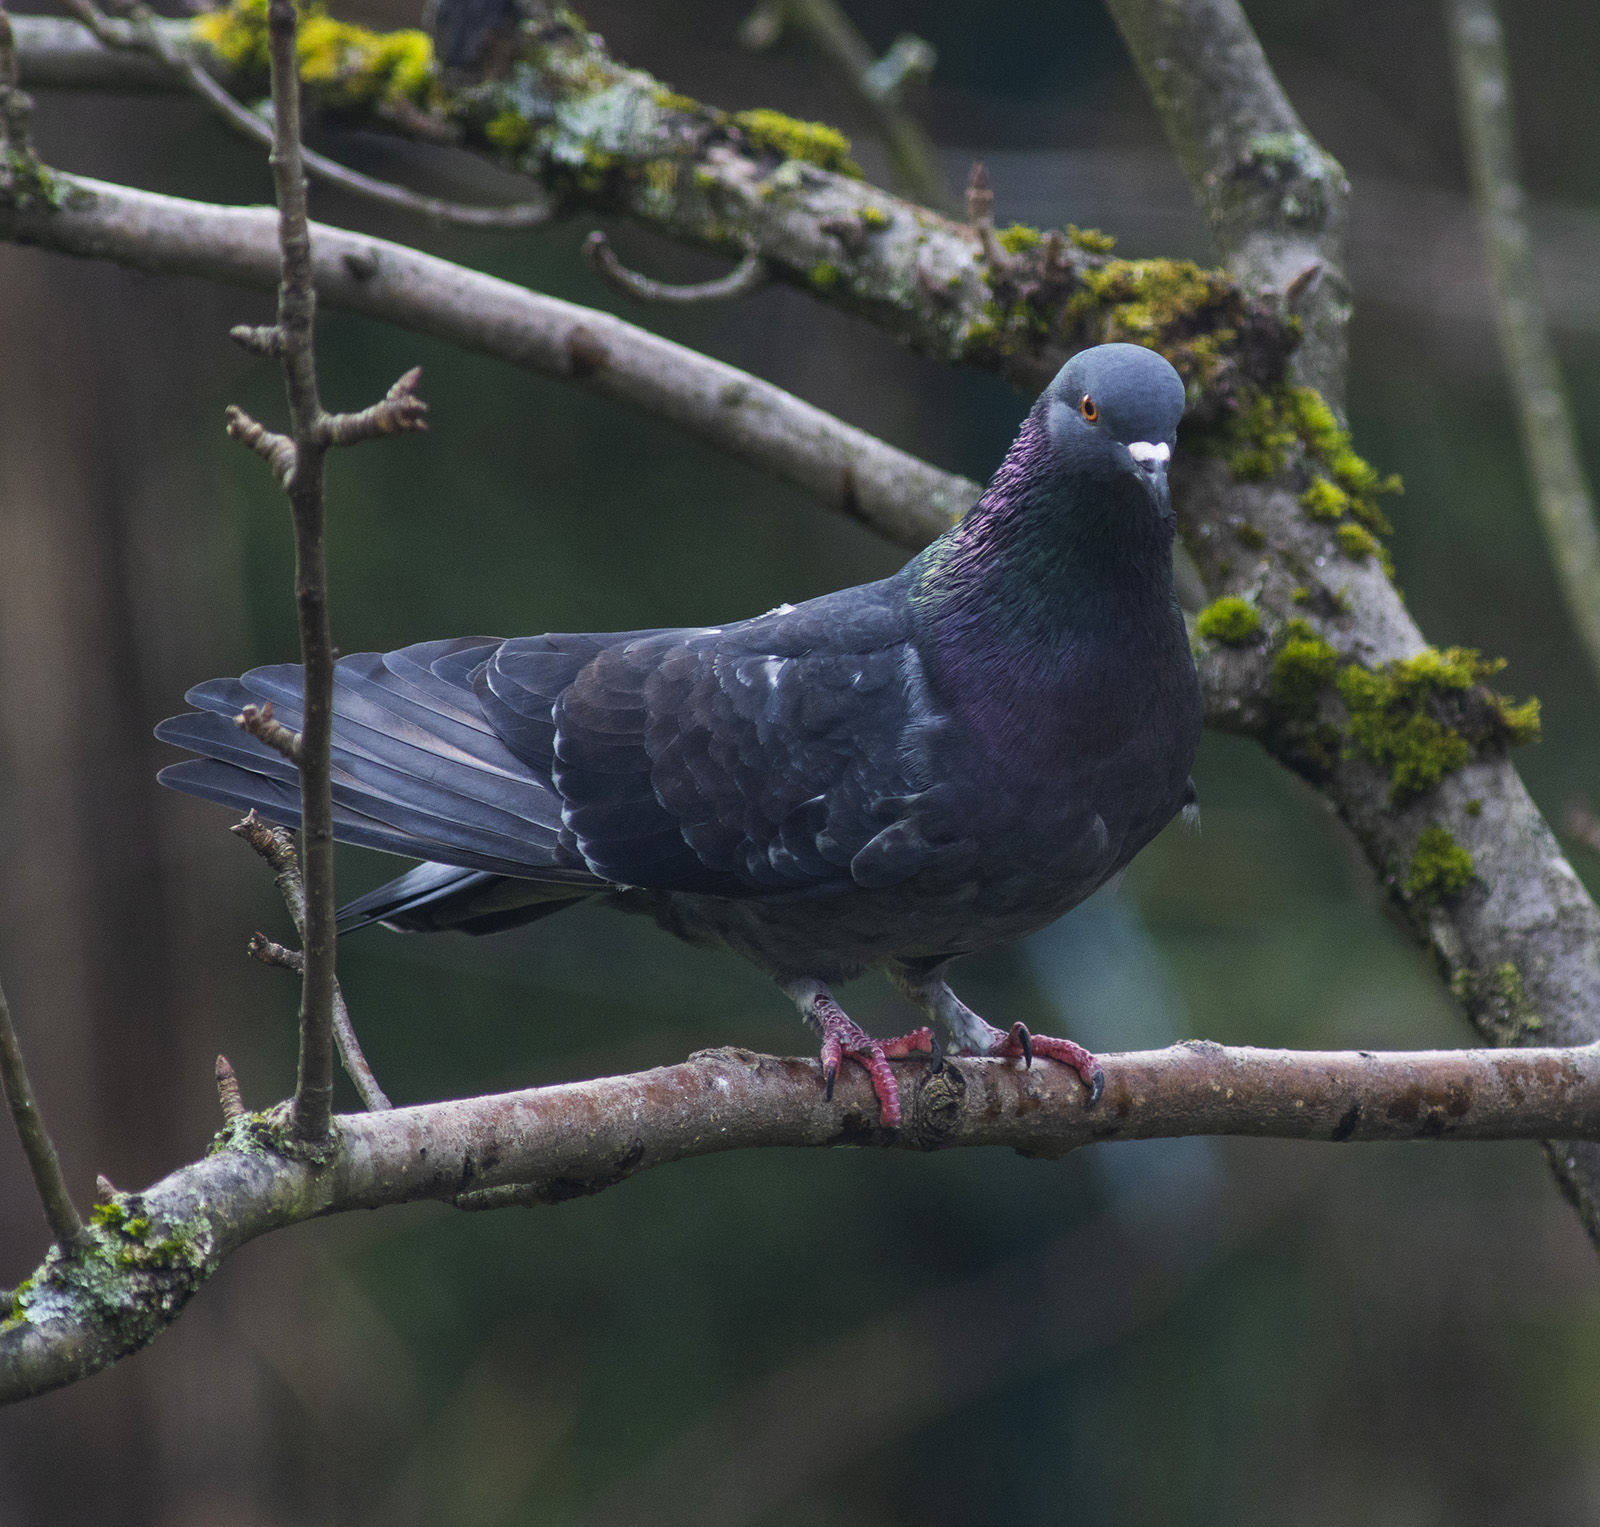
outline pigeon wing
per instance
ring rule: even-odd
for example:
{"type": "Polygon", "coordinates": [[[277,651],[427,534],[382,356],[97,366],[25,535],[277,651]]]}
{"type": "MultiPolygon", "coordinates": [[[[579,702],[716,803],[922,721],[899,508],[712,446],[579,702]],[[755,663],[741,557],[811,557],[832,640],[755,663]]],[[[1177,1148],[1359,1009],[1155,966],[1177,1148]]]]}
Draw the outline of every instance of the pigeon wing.
{"type": "Polygon", "coordinates": [[[624,885],[732,896],[781,896],[893,884],[922,869],[940,849],[925,837],[929,745],[940,726],[927,694],[897,580],[888,580],[732,626],[597,636],[546,636],[504,643],[473,680],[486,716],[510,749],[533,767],[546,767],[562,803],[562,842],[597,876],[624,885]]]}

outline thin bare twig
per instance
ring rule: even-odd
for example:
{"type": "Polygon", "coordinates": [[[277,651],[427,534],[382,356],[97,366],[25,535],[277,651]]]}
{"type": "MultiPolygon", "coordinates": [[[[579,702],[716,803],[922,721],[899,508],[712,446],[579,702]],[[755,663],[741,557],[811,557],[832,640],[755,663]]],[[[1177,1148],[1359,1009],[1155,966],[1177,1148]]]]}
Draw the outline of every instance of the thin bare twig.
{"type": "Polygon", "coordinates": [[[324,464],[328,448],[399,431],[423,429],[425,405],[414,395],[419,371],[403,375],[380,404],[352,415],[329,415],[319,396],[314,347],[316,292],[301,127],[296,11],[293,0],[270,0],[267,17],[273,118],[271,162],[278,205],[279,295],[276,325],[233,335],[258,352],[275,354],[283,370],[292,423],[290,436],[275,435],[235,408],[228,411],[228,431],[269,461],[290,502],[296,549],[295,591],[303,676],[302,730],[298,736],[274,721],[269,707],[248,707],[239,724],[295,761],[299,772],[304,850],[299,926],[303,949],[299,1058],[293,1113],[295,1135],[315,1147],[329,1138],[339,997],[334,965],[336,946],[331,779],[334,651],[328,601],[325,535],[324,464]]]}
{"type": "Polygon", "coordinates": [[[878,134],[888,152],[899,188],[927,206],[947,211],[952,203],[931,142],[915,116],[904,107],[902,97],[907,83],[930,76],[938,58],[931,44],[911,34],[901,34],[882,58],[875,58],[865,39],[836,0],[762,0],[739,28],[740,42],[757,51],[776,44],[786,24],[801,32],[825,59],[873,117],[878,134]]]}
{"type": "Polygon", "coordinates": [[[25,1066],[19,1042],[4,992],[0,989],[0,1081],[50,1232],[63,1251],[70,1252],[83,1242],[85,1230],[69,1192],[60,1163],[39,1110],[25,1066]]]}
{"type": "MultiPolygon", "coordinates": [[[[253,811],[232,830],[267,862],[294,924],[303,939],[305,906],[304,887],[291,832],[266,822],[253,811]]],[[[335,976],[333,1000],[334,1035],[344,1069],[369,1111],[380,1111],[393,1107],[362,1052],[339,982],[335,976]]],[[[253,959],[304,975],[304,956],[256,933],[247,948],[253,959]]]]}
{"type": "Polygon", "coordinates": [[[300,95],[296,48],[298,17],[292,0],[269,0],[268,37],[273,110],[273,145],[270,157],[279,211],[280,274],[277,319],[281,360],[291,416],[294,463],[287,482],[277,473],[290,502],[296,550],[295,592],[304,688],[301,737],[298,752],[304,856],[305,912],[302,940],[305,949],[294,1123],[298,1138],[315,1146],[327,1140],[332,1113],[334,1040],[332,1017],[336,943],[331,780],[332,695],[334,658],[329,608],[324,527],[324,439],[314,351],[315,298],[305,176],[301,148],[300,95]]]}
{"type": "Polygon", "coordinates": [[[594,230],[582,246],[583,256],[592,269],[611,287],[623,294],[641,301],[664,304],[691,305],[730,300],[747,294],[761,287],[770,278],[766,263],[753,250],[749,250],[734,269],[724,276],[700,283],[686,284],[665,283],[632,271],[620,262],[603,231],[594,230]]]}
{"type": "MultiPolygon", "coordinates": [[[[144,51],[174,71],[234,129],[262,147],[272,147],[273,127],[237,100],[197,62],[178,52],[147,5],[139,4],[129,10],[127,24],[118,26],[89,0],[65,0],[69,10],[107,48],[144,51]]],[[[470,206],[430,197],[354,170],[302,145],[302,161],[309,174],[362,199],[424,217],[436,224],[491,229],[532,229],[549,223],[555,215],[555,204],[547,197],[501,207],[470,206]]]]}
{"type": "Polygon", "coordinates": [[[1552,345],[1538,279],[1524,193],[1518,177],[1511,87],[1501,25],[1493,0],[1450,0],[1449,13],[1463,132],[1473,197],[1488,252],[1494,305],[1502,352],[1514,395],[1527,473],[1564,599],[1596,678],[1600,678],[1600,532],[1557,356],[1552,345]]]}

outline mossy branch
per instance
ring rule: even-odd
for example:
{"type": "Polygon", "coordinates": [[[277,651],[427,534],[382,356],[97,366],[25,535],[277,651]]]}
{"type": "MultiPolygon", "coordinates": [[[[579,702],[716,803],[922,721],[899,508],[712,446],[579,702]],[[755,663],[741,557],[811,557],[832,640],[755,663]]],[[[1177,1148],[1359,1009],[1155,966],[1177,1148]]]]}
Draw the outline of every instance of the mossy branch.
{"type": "Polygon", "coordinates": [[[886,1130],[864,1072],[842,1074],[830,1101],[815,1059],[782,1059],[731,1049],[702,1052],[683,1064],[637,1074],[338,1118],[330,1151],[310,1160],[294,1143],[287,1107],[232,1119],[211,1154],[140,1193],[112,1195],[97,1207],[81,1254],[53,1252],[17,1292],[0,1330],[0,1405],[68,1384],[149,1344],[233,1251],[260,1234],[328,1214],[436,1199],[471,1209],[554,1203],[601,1192],[653,1167],[734,1148],[851,1146],[925,1151],[987,1144],[1049,1159],[1096,1141],[1217,1134],[1330,1141],[1600,1137],[1600,1049],[1325,1053],[1247,1049],[1193,1042],[1158,1051],[1104,1057],[1106,1092],[1092,1110],[1073,1071],[1049,1062],[950,1059],[938,1073],[922,1062],[897,1062],[905,1108],[903,1127],[886,1130]]]}
{"type": "MultiPolygon", "coordinates": [[[[376,33],[310,12],[299,45],[307,101],[332,120],[381,132],[446,140],[531,178],[569,212],[585,209],[624,214],[672,238],[738,259],[753,255],[772,274],[859,315],[930,356],[999,373],[1029,392],[1041,388],[1073,350],[1117,338],[1155,345],[1178,367],[1202,416],[1221,418],[1234,407],[1240,387],[1267,386],[1280,379],[1297,336],[1276,303],[1247,300],[1235,279],[1179,260],[1113,261],[1106,236],[1070,228],[1051,243],[1037,229],[1011,229],[1004,264],[991,260],[977,229],[865,183],[851,159],[850,141],[835,129],[761,109],[730,114],[677,93],[648,74],[619,62],[570,13],[535,5],[519,32],[507,79],[460,84],[440,71],[425,33],[376,33]]],[[[157,22],[167,47],[209,68],[245,97],[265,83],[265,0],[239,0],[191,22],[157,22]]],[[[19,51],[25,78],[83,89],[118,79],[119,56],[45,18],[22,18],[19,51]]]]}

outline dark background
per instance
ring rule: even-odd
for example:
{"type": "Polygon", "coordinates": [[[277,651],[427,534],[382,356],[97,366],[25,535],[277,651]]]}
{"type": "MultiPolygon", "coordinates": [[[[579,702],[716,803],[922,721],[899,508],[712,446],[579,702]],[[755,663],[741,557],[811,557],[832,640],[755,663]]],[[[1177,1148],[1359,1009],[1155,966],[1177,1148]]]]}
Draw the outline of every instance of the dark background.
{"type": "MultiPolygon", "coordinates": [[[[1194,1141],[1101,1147],[1053,1164],[976,1151],[929,1158],[851,1151],[752,1154],[683,1164],[561,1208],[471,1216],[431,1205],[297,1228],[246,1248],[150,1351],[74,1388],[0,1413],[0,1527],[52,1524],[883,1524],[1579,1524],[1600,1511],[1600,1286],[1593,1255],[1530,1144],[1393,1147],[1194,1141]]],[[[218,1123],[211,1061],[225,1050],[257,1107],[292,1085],[294,985],[242,956],[252,929],[287,934],[267,877],[216,809],[159,791],[150,729],[198,679],[295,654],[286,512],[264,469],[221,434],[223,404],[282,419],[277,375],[227,344],[226,326],[267,316],[264,299],[0,246],[0,970],[80,1204],[98,1172],[131,1189],[200,1154],[218,1123]]],[[[670,430],[544,380],[373,324],[330,314],[321,325],[324,397],[357,407],[421,361],[433,432],[339,456],[331,469],[335,634],[346,652],[446,635],[724,621],[889,571],[895,551],[670,430]]],[[[1544,698],[1545,741],[1518,759],[1546,814],[1599,789],[1595,688],[1562,610],[1526,490],[1464,188],[1442,14],[1434,6],[1280,0],[1248,8],[1306,121],[1356,178],[1351,416],[1362,451],[1406,480],[1394,545],[1401,584],[1428,637],[1507,655],[1506,687],[1544,698]]],[[[1023,948],[967,962],[957,985],[978,1010],[1115,1049],[1182,1037],[1313,1046],[1465,1045],[1474,1037],[1318,802],[1250,745],[1207,736],[1198,768],[1205,832],[1160,838],[1123,884],[1023,948]]],[[[635,1069],[724,1042],[793,1053],[811,1046],[784,999],[735,959],[688,951],[643,923],[581,910],[489,942],[363,934],[340,951],[345,984],[371,1060],[400,1102],[635,1069]]],[[[856,3],[849,8],[876,48],[912,27],[940,49],[934,84],[914,99],[957,187],[975,154],[990,162],[1001,219],[1105,225],[1128,254],[1207,251],[1113,28],[1093,3],[856,3]]],[[[419,236],[431,248],[558,295],[613,309],[752,369],[944,466],[985,478],[1030,402],[991,379],[946,370],[787,289],[684,315],[627,307],[580,264],[584,218],[536,236],[419,236]]],[[[1600,35],[1583,0],[1507,8],[1520,131],[1554,317],[1591,472],[1600,470],[1600,35]]],[[[766,105],[845,126],[875,179],[887,171],[860,113],[798,40],[755,58],[737,48],[738,4],[609,0],[585,11],[620,56],[724,108],[766,105]]],[[[43,99],[39,146],[59,166],[218,201],[268,200],[265,164],[186,100],[43,99]]],[[[46,1243],[14,1140],[0,1130],[0,1285],[25,1277],[46,1243]]],[[[718,268],[637,230],[611,229],[625,260],[673,280],[718,268]]],[[[881,982],[844,993],[867,1026],[898,1032],[908,1015],[881,982]]],[[[404,238],[418,231],[319,191],[318,214],[404,238]]],[[[349,160],[399,173],[385,144],[328,140],[349,160]]],[[[351,854],[344,889],[386,878],[394,863],[351,854]]],[[[410,10],[369,6],[349,17],[408,25],[410,10]]],[[[1568,845],[1593,884],[1600,858],[1568,845]]]]}

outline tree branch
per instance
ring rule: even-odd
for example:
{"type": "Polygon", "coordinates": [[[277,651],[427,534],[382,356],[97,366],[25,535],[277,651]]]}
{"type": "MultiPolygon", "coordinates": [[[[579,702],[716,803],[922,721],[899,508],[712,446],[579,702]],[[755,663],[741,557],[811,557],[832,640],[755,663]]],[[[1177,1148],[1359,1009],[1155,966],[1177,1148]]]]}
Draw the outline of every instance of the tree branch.
{"type": "Polygon", "coordinates": [[[94,1229],[94,1246],[76,1261],[53,1253],[19,1293],[20,1313],[0,1326],[0,1404],[69,1383],[149,1343],[228,1255],[257,1235],[320,1215],[435,1199],[470,1207],[555,1203],[604,1190],[654,1166],[737,1148],[855,1145],[919,1151],[991,1144],[1050,1159],[1092,1141],[1215,1134],[1335,1141],[1600,1137],[1600,1046],[1566,1050],[1323,1053],[1243,1049],[1193,1041],[1160,1051],[1105,1057],[1106,1093],[1091,1111],[1072,1071],[1043,1061],[1028,1071],[1009,1061],[951,1059],[939,1073],[918,1062],[898,1063],[906,1123],[886,1131],[865,1073],[851,1069],[827,1101],[817,1060],[775,1058],[732,1049],[704,1051],[682,1064],[638,1074],[338,1118],[333,1153],[321,1165],[288,1151],[284,1109],[237,1121],[219,1150],[139,1194],[117,1195],[94,1229]]]}
{"type": "MultiPolygon", "coordinates": [[[[0,989],[0,1092],[4,1093],[48,1226],[58,1246],[69,1253],[78,1247],[84,1239],[84,1227],[73,1202],[54,1147],[36,1103],[5,994],[0,989]]],[[[4,22],[4,13],[0,10],[0,27],[4,22]]]]}
{"type": "MultiPolygon", "coordinates": [[[[1240,386],[1273,383],[1296,339],[1272,305],[1245,301],[1233,280],[1177,260],[1111,260],[1103,235],[1067,236],[1049,262],[1038,230],[1013,230],[1004,271],[993,268],[975,229],[864,183],[849,158],[850,142],[834,129],[763,110],[727,113],[677,94],[643,71],[622,65],[567,12],[531,0],[513,61],[523,85],[445,79],[431,56],[411,74],[362,74],[361,58],[393,58],[398,50],[357,29],[337,81],[309,93],[340,121],[381,132],[414,134],[419,113],[468,150],[536,180],[565,206],[624,214],[672,238],[737,259],[752,251],[779,278],[864,317],[923,353],[997,372],[1028,392],[1040,391],[1074,349],[1119,338],[1159,346],[1192,385],[1202,414],[1225,417],[1240,386]]],[[[260,82],[247,61],[261,53],[259,13],[241,0],[233,8],[168,26],[171,42],[246,92],[260,82]]],[[[66,77],[81,86],[92,77],[85,61],[66,69],[58,30],[24,17],[19,33],[25,80],[66,77]]],[[[387,35],[419,46],[427,39],[412,33],[387,35]]]]}
{"type": "MultiPolygon", "coordinates": [[[[180,51],[169,28],[163,27],[145,4],[133,6],[128,21],[119,25],[101,13],[92,0],[64,0],[81,23],[106,47],[116,50],[140,50],[158,60],[211,107],[232,129],[261,146],[271,148],[274,131],[268,122],[242,105],[190,55],[180,51]]],[[[523,230],[544,225],[553,219],[555,209],[548,197],[504,207],[467,206],[426,196],[352,169],[302,146],[302,161],[307,172],[357,197],[445,225],[523,230]]]]}
{"type": "MultiPolygon", "coordinates": [[[[978,497],[979,485],[930,466],[741,369],[719,362],[610,315],[552,298],[396,243],[313,223],[312,252],[319,297],[334,306],[401,325],[567,382],[664,420],[736,458],[769,472],[903,546],[919,548],[947,528],[978,497]]],[[[269,290],[276,281],[275,215],[269,209],[220,207],[58,173],[60,208],[9,208],[0,199],[0,237],[65,253],[109,260],[151,273],[192,275],[230,285],[269,290]]]]}
{"type": "Polygon", "coordinates": [[[1291,309],[1304,325],[1304,339],[1293,361],[1298,375],[1341,411],[1347,359],[1346,331],[1350,310],[1349,289],[1343,273],[1343,243],[1348,221],[1349,188],[1341,166],[1312,139],[1278,83],[1237,0],[1106,0],[1228,269],[1253,293],[1291,309]]]}
{"type": "Polygon", "coordinates": [[[1517,173],[1511,89],[1500,22],[1492,0],[1450,0],[1449,18],[1458,82],[1463,133],[1474,200],[1488,251],[1492,291],[1502,351],[1516,401],[1526,469],[1566,604],[1596,677],[1600,677],[1600,533],[1555,350],[1551,342],[1535,266],[1524,195],[1517,173]]]}

